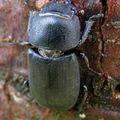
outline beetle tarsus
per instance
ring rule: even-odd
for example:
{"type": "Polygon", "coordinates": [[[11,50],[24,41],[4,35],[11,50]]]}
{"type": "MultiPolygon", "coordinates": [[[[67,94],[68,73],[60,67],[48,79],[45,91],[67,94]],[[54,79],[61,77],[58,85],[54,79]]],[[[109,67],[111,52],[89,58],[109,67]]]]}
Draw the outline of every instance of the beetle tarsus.
{"type": "Polygon", "coordinates": [[[90,67],[88,58],[87,57],[85,54],[86,53],[80,53],[80,54],[84,60],[86,64],[88,69],[92,72],[100,76],[101,76],[104,74],[97,72],[90,67]]]}
{"type": "Polygon", "coordinates": [[[94,15],[89,18],[85,23],[86,23],[85,28],[83,33],[82,38],[80,41],[78,46],[79,46],[85,42],[90,32],[92,27],[96,20],[97,21],[99,19],[104,17],[104,14],[101,13],[101,14],[94,15]]]}

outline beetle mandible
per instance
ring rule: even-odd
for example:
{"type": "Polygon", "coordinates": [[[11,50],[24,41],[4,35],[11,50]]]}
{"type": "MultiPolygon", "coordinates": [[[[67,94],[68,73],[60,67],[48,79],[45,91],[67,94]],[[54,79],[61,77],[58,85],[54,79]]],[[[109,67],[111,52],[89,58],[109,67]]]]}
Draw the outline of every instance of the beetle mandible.
{"type": "MultiPolygon", "coordinates": [[[[80,91],[80,71],[79,64],[77,58],[77,57],[74,52],[71,52],[71,50],[79,46],[84,43],[87,38],[90,31],[95,21],[104,16],[103,14],[99,14],[91,16],[86,23],[85,29],[81,38],[80,31],[80,21],[77,15],[76,16],[77,11],[75,6],[71,4],[71,0],[67,0],[64,2],[52,1],[42,6],[40,10],[38,11],[34,11],[30,12],[29,22],[28,27],[28,32],[29,40],[30,44],[34,47],[28,50],[28,60],[29,76],[29,80],[30,92],[32,96],[36,100],[38,104],[51,108],[61,110],[67,110],[74,106],[78,98],[80,91]]],[[[86,88],[86,86],[83,87],[86,88]]]]}

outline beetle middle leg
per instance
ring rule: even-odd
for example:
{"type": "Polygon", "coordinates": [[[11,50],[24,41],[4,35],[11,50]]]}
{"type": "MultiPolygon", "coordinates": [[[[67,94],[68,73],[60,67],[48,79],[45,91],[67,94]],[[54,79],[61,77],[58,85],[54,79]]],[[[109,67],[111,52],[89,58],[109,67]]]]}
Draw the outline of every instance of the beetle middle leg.
{"type": "Polygon", "coordinates": [[[80,53],[80,54],[84,60],[88,69],[89,70],[97,75],[102,76],[104,74],[97,72],[90,67],[88,58],[87,57],[85,54],[86,53],[80,53]]]}

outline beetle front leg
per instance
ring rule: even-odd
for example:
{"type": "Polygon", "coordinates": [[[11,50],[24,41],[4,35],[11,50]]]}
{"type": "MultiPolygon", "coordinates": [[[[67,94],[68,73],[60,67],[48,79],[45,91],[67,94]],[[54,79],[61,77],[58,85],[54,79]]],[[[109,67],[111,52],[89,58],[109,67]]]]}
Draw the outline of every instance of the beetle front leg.
{"type": "Polygon", "coordinates": [[[89,70],[97,75],[102,76],[104,74],[97,72],[90,67],[88,58],[87,57],[85,54],[86,53],[80,53],[80,54],[84,60],[87,66],[87,67],[89,70]]]}
{"type": "Polygon", "coordinates": [[[94,15],[89,18],[86,22],[85,28],[83,33],[82,38],[81,38],[78,46],[79,46],[85,42],[89,34],[94,23],[99,19],[104,17],[104,14],[101,13],[101,14],[94,15]]]}

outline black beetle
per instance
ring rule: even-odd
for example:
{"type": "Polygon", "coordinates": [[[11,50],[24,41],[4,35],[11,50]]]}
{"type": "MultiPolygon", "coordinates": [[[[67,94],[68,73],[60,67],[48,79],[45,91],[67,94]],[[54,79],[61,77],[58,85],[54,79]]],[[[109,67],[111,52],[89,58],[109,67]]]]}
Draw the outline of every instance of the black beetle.
{"type": "Polygon", "coordinates": [[[35,48],[30,48],[28,51],[28,56],[29,80],[30,92],[32,96],[37,102],[39,104],[47,107],[56,109],[61,110],[65,110],[69,109],[74,106],[78,98],[80,91],[80,70],[78,62],[77,57],[75,53],[67,52],[76,47],[78,47],[85,42],[86,38],[87,38],[93,24],[96,20],[104,16],[103,14],[99,14],[91,16],[87,22],[86,20],[86,25],[85,30],[81,38],[80,35],[80,23],[79,19],[76,14],[77,12],[76,8],[72,5],[70,1],[65,1],[65,3],[57,2],[58,1],[54,1],[48,3],[42,7],[40,11],[34,11],[30,12],[30,15],[28,29],[29,40],[30,44],[35,48]]]}

